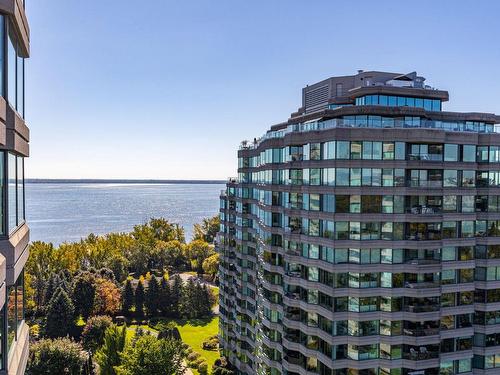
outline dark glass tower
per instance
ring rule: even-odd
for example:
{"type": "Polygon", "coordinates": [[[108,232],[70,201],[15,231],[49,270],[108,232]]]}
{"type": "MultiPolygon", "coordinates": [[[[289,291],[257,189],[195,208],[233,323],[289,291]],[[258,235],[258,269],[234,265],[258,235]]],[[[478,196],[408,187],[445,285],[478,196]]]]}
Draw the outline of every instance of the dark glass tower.
{"type": "Polygon", "coordinates": [[[330,78],[303,89],[302,107],[285,122],[271,127],[265,135],[250,142],[243,142],[238,153],[238,177],[230,179],[221,197],[221,228],[217,246],[221,255],[220,278],[220,333],[222,350],[241,374],[406,375],[500,374],[500,135],[494,129],[500,117],[486,113],[460,113],[443,111],[442,103],[448,101],[448,93],[425,85],[425,79],[415,73],[359,72],[355,75],[330,78]]]}

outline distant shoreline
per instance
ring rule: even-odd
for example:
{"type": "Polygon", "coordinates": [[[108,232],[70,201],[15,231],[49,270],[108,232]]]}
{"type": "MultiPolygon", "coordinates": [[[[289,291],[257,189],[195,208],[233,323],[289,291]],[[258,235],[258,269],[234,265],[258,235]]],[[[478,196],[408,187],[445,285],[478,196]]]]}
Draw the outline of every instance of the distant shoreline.
{"type": "Polygon", "coordinates": [[[62,184],[67,183],[80,183],[107,184],[111,183],[134,184],[224,184],[227,182],[224,180],[166,180],[146,179],[142,180],[134,179],[37,179],[29,178],[25,180],[25,182],[34,184],[39,183],[58,183],[62,184]]]}

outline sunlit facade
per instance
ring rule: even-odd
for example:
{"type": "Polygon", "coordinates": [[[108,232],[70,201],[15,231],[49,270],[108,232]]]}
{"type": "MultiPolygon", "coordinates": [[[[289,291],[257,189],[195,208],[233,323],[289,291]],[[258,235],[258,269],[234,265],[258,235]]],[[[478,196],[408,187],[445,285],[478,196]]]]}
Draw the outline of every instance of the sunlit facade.
{"type": "Polygon", "coordinates": [[[302,107],[285,122],[274,126],[262,137],[242,144],[238,152],[238,177],[231,178],[221,196],[221,226],[217,246],[221,255],[220,278],[220,335],[222,351],[241,374],[406,375],[500,374],[500,136],[494,129],[500,118],[494,114],[449,112],[442,110],[449,93],[425,85],[425,79],[415,73],[405,74],[359,71],[356,75],[331,78],[303,88],[302,107]]]}
{"type": "Polygon", "coordinates": [[[1,199],[0,210],[0,362],[0,374],[24,374],[27,362],[29,341],[28,328],[24,320],[24,266],[28,257],[29,229],[25,221],[24,162],[24,158],[29,156],[29,130],[25,121],[25,61],[29,56],[29,28],[26,16],[24,0],[0,0],[0,39],[2,43],[0,50],[0,192],[1,199]]]}

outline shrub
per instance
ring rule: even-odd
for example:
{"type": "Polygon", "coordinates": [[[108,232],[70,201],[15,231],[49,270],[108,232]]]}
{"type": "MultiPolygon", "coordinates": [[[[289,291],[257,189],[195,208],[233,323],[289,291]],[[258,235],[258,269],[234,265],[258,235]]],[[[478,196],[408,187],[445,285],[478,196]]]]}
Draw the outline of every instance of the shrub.
{"type": "Polygon", "coordinates": [[[219,342],[219,340],[217,334],[206,339],[202,344],[202,348],[205,350],[209,350],[213,351],[218,350],[219,342]]]}
{"type": "Polygon", "coordinates": [[[40,328],[39,324],[34,324],[29,327],[30,337],[38,338],[40,334],[40,328]]]}
{"type": "Polygon", "coordinates": [[[197,358],[194,362],[195,366],[195,368],[198,368],[201,363],[205,362],[204,358],[200,356],[201,357],[197,358]]]}
{"type": "Polygon", "coordinates": [[[188,354],[187,359],[188,361],[193,362],[199,358],[200,356],[200,354],[196,352],[190,352],[192,353],[188,354]]]}
{"type": "Polygon", "coordinates": [[[181,341],[181,336],[179,331],[177,327],[174,322],[171,322],[167,324],[165,323],[161,323],[157,324],[156,329],[159,330],[158,338],[161,339],[163,338],[172,339],[176,340],[181,341]]]}
{"type": "Polygon", "coordinates": [[[91,350],[94,352],[102,346],[106,329],[112,325],[112,319],[108,316],[96,316],[89,319],[86,324],[83,330],[82,335],[82,343],[83,347],[87,350],[91,350]]]}
{"type": "Polygon", "coordinates": [[[30,350],[29,359],[27,367],[27,374],[34,375],[57,374],[63,374],[78,375],[83,373],[88,360],[87,356],[80,344],[74,342],[67,338],[52,339],[44,339],[31,345],[30,350]]]}
{"type": "Polygon", "coordinates": [[[202,361],[198,366],[198,370],[200,374],[201,375],[207,375],[208,373],[208,365],[206,361],[202,361]]]}
{"type": "Polygon", "coordinates": [[[232,369],[232,367],[225,357],[222,357],[217,359],[212,367],[212,375],[232,375],[235,373],[232,369]]]}

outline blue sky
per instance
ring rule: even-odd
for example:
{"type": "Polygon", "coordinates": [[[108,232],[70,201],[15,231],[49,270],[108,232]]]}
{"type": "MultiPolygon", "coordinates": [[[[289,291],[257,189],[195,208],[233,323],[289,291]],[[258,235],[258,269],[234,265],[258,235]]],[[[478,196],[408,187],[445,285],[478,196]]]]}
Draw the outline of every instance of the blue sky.
{"type": "Polygon", "coordinates": [[[270,125],[283,121],[300,106],[302,87],[333,75],[354,74],[357,69],[408,72],[415,70],[427,78],[427,83],[450,92],[450,100],[444,110],[500,112],[500,32],[498,24],[500,1],[421,0],[417,2],[386,1],[260,0],[142,0],[31,0],[26,4],[31,28],[32,57],[27,65],[27,118],[31,131],[31,157],[27,165],[27,176],[45,178],[123,178],[222,179],[236,174],[236,151],[240,141],[262,135],[270,125]]]}

